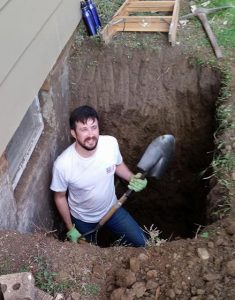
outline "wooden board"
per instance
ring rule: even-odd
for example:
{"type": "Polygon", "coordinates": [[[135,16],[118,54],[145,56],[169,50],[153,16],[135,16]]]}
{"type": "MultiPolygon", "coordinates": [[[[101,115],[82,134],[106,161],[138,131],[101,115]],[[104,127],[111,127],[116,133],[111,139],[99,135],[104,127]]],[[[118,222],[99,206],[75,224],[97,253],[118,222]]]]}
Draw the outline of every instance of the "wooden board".
{"type": "Polygon", "coordinates": [[[150,32],[168,32],[169,36],[169,41],[174,47],[175,43],[178,20],[179,10],[179,0],[169,1],[152,1],[130,0],[126,0],[114,15],[112,19],[104,28],[101,32],[102,38],[107,44],[117,32],[133,31],[150,32]],[[147,12],[151,13],[148,15],[134,15],[137,13],[145,13],[147,12]],[[156,15],[156,13],[160,13],[162,15],[156,15]]]}

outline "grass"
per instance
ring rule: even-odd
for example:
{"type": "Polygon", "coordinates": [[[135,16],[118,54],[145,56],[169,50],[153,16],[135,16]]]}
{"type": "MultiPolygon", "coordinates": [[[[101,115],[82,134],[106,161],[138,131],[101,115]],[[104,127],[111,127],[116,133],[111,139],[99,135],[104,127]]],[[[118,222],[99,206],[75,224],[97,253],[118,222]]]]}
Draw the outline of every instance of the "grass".
{"type": "MultiPolygon", "coordinates": [[[[229,9],[224,9],[208,14],[208,19],[211,25],[212,29],[218,40],[219,45],[223,46],[223,51],[228,52],[230,51],[232,56],[231,49],[235,47],[235,8],[227,8],[229,9]]],[[[159,50],[158,42],[162,37],[162,35],[168,36],[163,33],[142,33],[136,32],[130,33],[124,32],[126,34],[118,33],[113,40],[117,42],[117,43],[124,42],[126,46],[133,48],[146,48],[155,50],[159,50]]],[[[124,2],[124,0],[97,0],[95,1],[98,13],[100,17],[102,25],[102,29],[110,22],[113,16],[124,2]]],[[[211,44],[201,28],[200,21],[195,17],[191,18],[189,23],[192,24],[196,31],[196,36],[201,35],[197,40],[197,46],[209,48],[211,44]]],[[[198,7],[211,8],[232,5],[233,0],[212,0],[208,1],[196,0],[195,2],[198,7]]],[[[79,45],[88,37],[83,21],[81,21],[79,27],[78,33],[76,35],[76,44],[79,45]]],[[[195,36],[193,33],[192,37],[186,35],[181,42],[187,44],[187,42],[192,43],[195,48],[195,36]]],[[[100,34],[88,38],[97,43],[101,43],[102,42],[100,34]]],[[[140,13],[143,15],[150,13],[140,13]]],[[[188,4],[188,11],[190,8],[188,4]]]]}
{"type": "Polygon", "coordinates": [[[235,185],[232,175],[235,169],[235,154],[233,149],[233,145],[235,141],[235,137],[233,140],[235,125],[235,104],[230,100],[231,94],[230,88],[232,80],[232,73],[228,62],[226,61],[221,64],[215,61],[206,61],[198,57],[193,60],[193,64],[201,66],[209,65],[220,70],[222,76],[220,94],[216,104],[216,112],[215,116],[217,127],[214,133],[215,143],[215,149],[212,161],[209,167],[199,174],[205,179],[216,178],[217,181],[224,193],[217,205],[213,207],[210,214],[213,219],[220,219],[226,216],[231,211],[231,199],[233,195],[231,191],[235,185]],[[226,135],[230,135],[231,139],[224,139],[226,135]],[[212,175],[207,176],[208,173],[212,175]]]}
{"type": "MultiPolygon", "coordinates": [[[[98,295],[100,291],[100,287],[96,284],[91,282],[86,282],[88,283],[83,282],[74,276],[65,280],[60,280],[58,277],[59,273],[52,270],[52,269],[46,258],[42,256],[36,256],[31,259],[27,265],[24,265],[19,268],[18,272],[30,272],[33,274],[35,281],[35,286],[41,290],[53,296],[54,296],[58,293],[62,293],[66,295],[74,291],[76,291],[87,298],[89,295],[89,299],[92,299],[92,296],[98,295]]],[[[7,274],[11,273],[11,268],[10,261],[7,260],[1,265],[0,270],[0,274],[7,274]]]]}
{"type": "Polygon", "coordinates": [[[74,280],[70,280],[56,281],[56,277],[58,276],[58,273],[51,270],[50,266],[44,257],[38,256],[39,257],[34,257],[31,263],[30,262],[30,267],[23,267],[25,268],[20,270],[23,271],[27,271],[32,272],[33,275],[35,279],[35,285],[40,289],[53,296],[57,293],[61,293],[62,292],[64,293],[70,291],[76,287],[78,283],[74,280]]]}
{"type": "MultiPolygon", "coordinates": [[[[228,8],[226,9],[222,9],[218,11],[208,14],[207,17],[214,33],[218,40],[218,43],[224,46],[225,47],[235,47],[235,8],[228,8]]],[[[197,1],[199,0],[195,1],[195,2],[198,7],[211,8],[219,7],[223,6],[227,6],[231,5],[235,6],[234,2],[231,0],[223,0],[197,1]]]]}
{"type": "MultiPolygon", "coordinates": [[[[208,15],[208,19],[213,30],[218,40],[219,44],[222,44],[223,46],[230,47],[235,47],[235,8],[228,8],[226,9],[222,9],[213,13],[209,14],[208,15]]],[[[230,0],[217,0],[203,1],[199,0],[201,1],[196,1],[197,6],[202,6],[205,8],[212,8],[216,7],[233,5],[235,6],[234,2],[230,0]],[[203,5],[203,3],[207,4],[208,5],[203,5]]]]}
{"type": "Polygon", "coordinates": [[[96,3],[97,9],[99,13],[99,15],[101,19],[102,25],[104,26],[110,21],[112,17],[119,8],[123,3],[125,1],[121,0],[115,0],[111,1],[103,0],[97,0],[96,3]]]}
{"type": "MultiPolygon", "coordinates": [[[[225,9],[209,14],[208,19],[211,25],[212,29],[218,40],[219,45],[223,46],[223,52],[229,53],[232,57],[232,50],[235,45],[235,9],[230,7],[229,9],[225,9]]],[[[124,32],[126,33],[118,32],[112,40],[112,43],[118,44],[123,43],[128,47],[135,48],[150,49],[154,51],[159,51],[163,39],[167,44],[167,34],[159,32],[155,33],[142,32],[124,32]]],[[[203,32],[200,21],[196,17],[192,17],[187,27],[193,26],[193,27],[196,32],[190,36],[186,34],[185,36],[177,38],[183,45],[192,44],[193,49],[197,50],[197,47],[202,48],[211,48],[210,43],[207,37],[203,32]],[[195,36],[197,36],[196,43],[195,42],[195,36]]],[[[98,13],[100,17],[102,25],[102,29],[110,22],[113,16],[124,2],[124,0],[97,0],[95,1],[98,13]]],[[[101,44],[103,43],[100,35],[88,37],[83,21],[80,21],[79,29],[76,35],[76,45],[80,47],[83,41],[88,38],[97,44],[101,44]]],[[[197,6],[204,6],[205,8],[209,8],[228,5],[232,4],[232,0],[213,0],[209,1],[195,0],[197,6]]],[[[188,3],[186,14],[188,13],[190,8],[188,3]]],[[[141,13],[141,15],[149,15],[149,13],[141,13]]],[[[177,34],[180,35],[180,29],[177,34]]],[[[140,13],[134,13],[135,15],[140,13]]]]}
{"type": "Polygon", "coordinates": [[[87,296],[94,296],[98,294],[99,294],[100,290],[100,288],[97,284],[91,283],[86,283],[82,285],[81,290],[82,295],[87,296]]]}

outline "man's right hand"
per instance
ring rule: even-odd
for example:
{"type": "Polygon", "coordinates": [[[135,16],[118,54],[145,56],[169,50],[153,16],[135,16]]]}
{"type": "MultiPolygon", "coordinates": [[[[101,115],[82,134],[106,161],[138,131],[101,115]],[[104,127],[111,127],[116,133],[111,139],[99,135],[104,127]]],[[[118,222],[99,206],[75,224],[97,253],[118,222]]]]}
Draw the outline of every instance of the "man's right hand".
{"type": "Polygon", "coordinates": [[[75,225],[73,225],[72,229],[69,230],[66,235],[69,240],[70,241],[76,243],[81,236],[81,235],[77,229],[76,230],[75,225]]]}

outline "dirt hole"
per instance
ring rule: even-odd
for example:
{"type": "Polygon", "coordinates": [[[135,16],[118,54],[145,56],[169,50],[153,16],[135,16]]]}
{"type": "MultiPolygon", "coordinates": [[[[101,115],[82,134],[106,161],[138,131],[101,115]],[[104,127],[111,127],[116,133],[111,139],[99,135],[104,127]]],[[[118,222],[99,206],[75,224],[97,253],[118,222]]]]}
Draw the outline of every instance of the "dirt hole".
{"type": "MultiPolygon", "coordinates": [[[[175,156],[167,172],[162,179],[157,182],[150,178],[147,189],[141,193],[135,193],[124,205],[140,224],[149,228],[153,224],[161,231],[163,238],[186,238],[194,236],[198,225],[206,225],[209,220],[207,214],[208,209],[207,196],[210,188],[208,181],[201,178],[200,173],[208,167],[212,159],[214,146],[213,141],[213,134],[216,128],[215,111],[215,105],[219,94],[221,75],[218,70],[198,64],[192,59],[187,58],[172,48],[166,51],[159,53],[134,49],[108,47],[103,49],[93,46],[89,51],[89,47],[76,58],[76,53],[72,53],[71,60],[76,59],[76,63],[71,63],[70,68],[74,107],[83,104],[89,104],[95,106],[101,115],[101,133],[114,135],[118,139],[124,160],[133,171],[137,171],[136,166],[146,148],[154,138],[166,133],[173,134],[176,139],[176,151],[175,156]]],[[[100,231],[100,244],[106,246],[110,244],[110,235],[105,231],[100,231]]],[[[126,183],[117,180],[117,196],[120,197],[126,190],[126,183]]]]}

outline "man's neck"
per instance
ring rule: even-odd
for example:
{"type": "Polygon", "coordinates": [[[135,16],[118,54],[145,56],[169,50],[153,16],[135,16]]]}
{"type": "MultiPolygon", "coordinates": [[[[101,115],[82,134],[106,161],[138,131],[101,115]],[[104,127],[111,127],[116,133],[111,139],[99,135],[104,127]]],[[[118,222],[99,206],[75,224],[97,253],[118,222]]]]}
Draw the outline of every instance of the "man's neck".
{"type": "Polygon", "coordinates": [[[75,143],[75,149],[78,153],[81,156],[85,158],[87,158],[93,156],[96,151],[96,147],[94,150],[89,151],[85,149],[79,144],[76,141],[75,143]]]}

